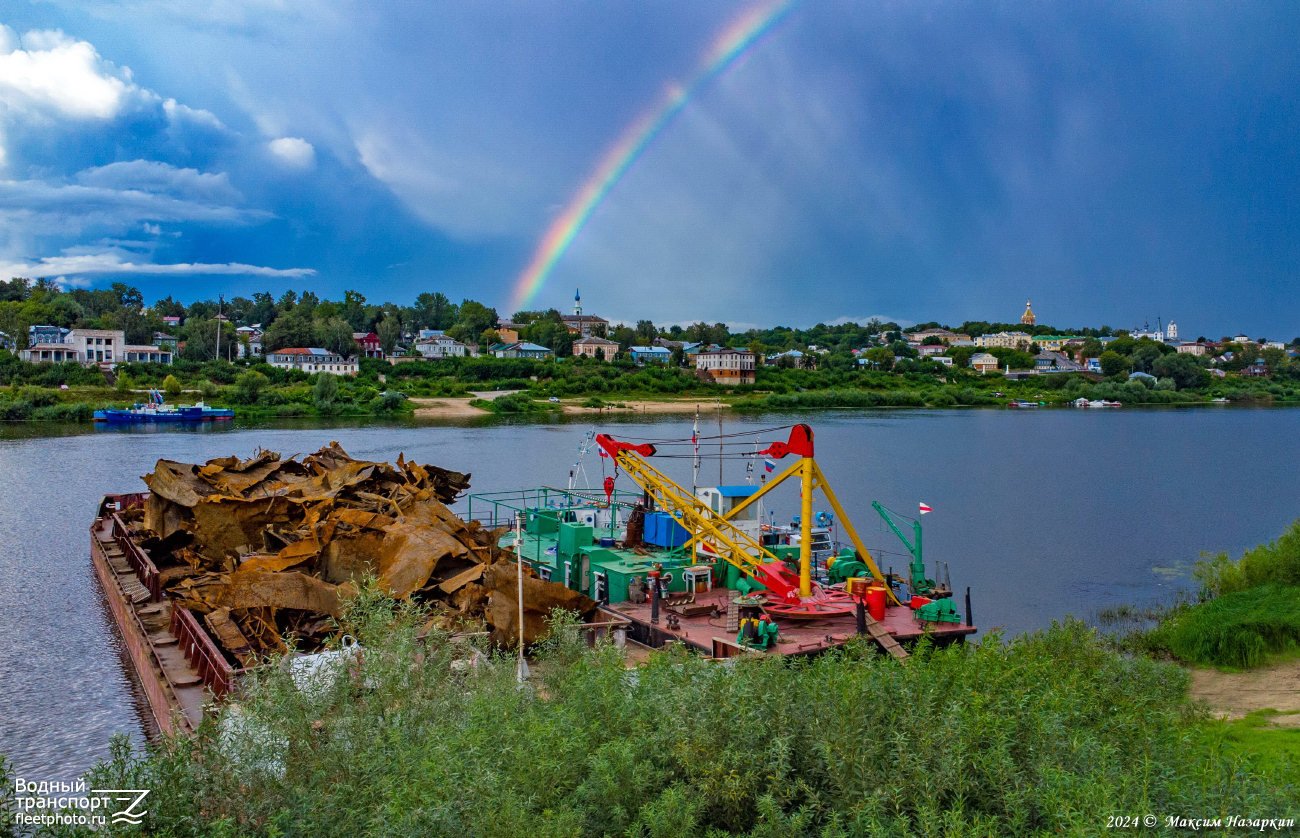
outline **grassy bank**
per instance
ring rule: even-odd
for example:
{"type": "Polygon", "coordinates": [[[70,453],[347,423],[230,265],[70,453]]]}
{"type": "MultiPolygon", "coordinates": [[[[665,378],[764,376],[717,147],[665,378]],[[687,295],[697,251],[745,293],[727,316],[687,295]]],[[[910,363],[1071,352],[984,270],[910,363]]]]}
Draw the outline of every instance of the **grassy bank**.
{"type": "Polygon", "coordinates": [[[1257,667],[1283,656],[1300,654],[1300,519],[1290,525],[1277,540],[1246,551],[1236,561],[1223,552],[1198,561],[1194,574],[1199,584],[1198,601],[1182,603],[1153,615],[1159,621],[1154,628],[1133,633],[1123,641],[1134,649],[1167,654],[1190,664],[1240,669],[1257,667]]]}
{"type": "Polygon", "coordinates": [[[1090,629],[1076,622],[1006,642],[994,635],[979,645],[918,653],[905,667],[860,644],[813,660],[743,659],[725,668],[686,653],[661,652],[631,675],[617,649],[557,640],[543,654],[535,684],[519,689],[513,658],[484,658],[468,672],[451,664],[471,657],[469,647],[435,636],[423,647],[414,638],[423,615],[372,599],[347,620],[365,648],[361,672],[304,696],[280,666],[258,671],[240,708],[239,736],[210,720],[195,740],[172,740],[140,757],[119,743],[112,761],[97,768],[91,787],[151,788],[150,814],[142,830],[157,835],[375,836],[420,834],[470,836],[766,836],[1099,834],[1110,815],[1148,813],[1294,812],[1295,776],[1231,754],[1220,729],[1185,710],[1186,674],[1176,666],[1109,653],[1090,629]]]}

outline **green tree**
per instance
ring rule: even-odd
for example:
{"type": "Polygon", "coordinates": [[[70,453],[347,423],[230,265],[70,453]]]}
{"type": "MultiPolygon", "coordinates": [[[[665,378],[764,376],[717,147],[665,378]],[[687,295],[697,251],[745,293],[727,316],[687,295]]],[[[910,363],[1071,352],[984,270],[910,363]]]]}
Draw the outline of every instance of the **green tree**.
{"type": "Polygon", "coordinates": [[[170,374],[164,379],[163,386],[163,391],[166,398],[174,400],[180,397],[182,390],[181,385],[174,375],[170,374]]]}
{"type": "Polygon", "coordinates": [[[863,356],[878,369],[884,371],[888,371],[892,369],[894,364],[894,352],[889,347],[875,347],[867,350],[863,356]]]}
{"type": "Polygon", "coordinates": [[[313,388],[313,400],[317,408],[327,412],[332,410],[338,397],[339,389],[337,376],[326,372],[317,374],[317,380],[313,388]]]}
{"type": "Polygon", "coordinates": [[[340,317],[332,317],[327,320],[317,320],[315,330],[317,345],[333,353],[345,356],[357,355],[359,348],[353,337],[353,329],[350,322],[340,317]]]}
{"type": "Polygon", "coordinates": [[[647,346],[652,345],[654,340],[658,335],[658,331],[651,320],[639,320],[636,325],[635,330],[637,345],[647,346]]]}
{"type": "Polygon", "coordinates": [[[380,340],[382,350],[387,355],[391,355],[401,337],[402,330],[400,321],[397,316],[390,312],[378,323],[377,334],[380,340]]]}
{"type": "Polygon", "coordinates": [[[350,325],[353,331],[360,332],[369,332],[372,320],[370,311],[366,304],[366,297],[359,292],[351,290],[344,290],[345,299],[340,314],[350,325]]]}
{"type": "Polygon", "coordinates": [[[1084,342],[1080,350],[1079,355],[1080,359],[1093,358],[1099,358],[1105,350],[1103,345],[1096,337],[1089,337],[1084,342]]]}
{"type": "Polygon", "coordinates": [[[416,329],[433,329],[444,330],[455,324],[457,317],[457,309],[443,293],[439,292],[430,293],[426,292],[416,296],[414,310],[415,318],[410,327],[416,329]]]}
{"type": "Polygon", "coordinates": [[[260,395],[269,383],[268,377],[259,372],[252,369],[239,374],[235,380],[235,398],[243,404],[253,404],[257,402],[260,395]]]}
{"type": "Polygon", "coordinates": [[[960,346],[960,347],[950,347],[945,354],[953,359],[954,368],[965,368],[969,366],[970,360],[978,350],[973,347],[960,346]]]}
{"type": "Polygon", "coordinates": [[[627,352],[636,340],[636,334],[634,330],[626,326],[619,326],[614,331],[610,339],[619,343],[621,352],[627,352]]]}
{"type": "Polygon", "coordinates": [[[1103,374],[1109,377],[1113,377],[1121,375],[1126,375],[1131,369],[1131,365],[1129,359],[1123,355],[1112,350],[1108,350],[1103,352],[1099,359],[1103,374]]]}
{"type": "Polygon", "coordinates": [[[294,306],[275,320],[263,333],[263,351],[267,353],[284,348],[306,348],[312,346],[316,339],[313,321],[310,310],[301,306],[294,306]]]}
{"type": "Polygon", "coordinates": [[[478,302],[466,299],[460,304],[457,322],[465,327],[465,331],[469,335],[477,336],[489,328],[495,328],[499,318],[496,311],[478,302]]]}
{"type": "Polygon", "coordinates": [[[1191,354],[1170,354],[1157,359],[1152,366],[1152,373],[1162,380],[1170,379],[1178,389],[1194,388],[1207,386],[1210,382],[1210,374],[1191,354]]]}

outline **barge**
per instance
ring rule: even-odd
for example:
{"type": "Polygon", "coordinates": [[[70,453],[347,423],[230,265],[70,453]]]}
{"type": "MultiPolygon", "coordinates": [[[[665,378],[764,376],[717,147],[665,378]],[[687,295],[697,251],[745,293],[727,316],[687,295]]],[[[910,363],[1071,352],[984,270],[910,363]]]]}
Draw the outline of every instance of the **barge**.
{"type": "Polygon", "coordinates": [[[231,693],[243,669],[231,665],[190,610],[175,606],[161,589],[159,570],[141,547],[122,515],[130,510],[143,508],[149,493],[105,495],[90,529],[91,562],[101,584],[133,670],[148,704],[149,733],[192,734],[199,724],[206,705],[231,693]]]}

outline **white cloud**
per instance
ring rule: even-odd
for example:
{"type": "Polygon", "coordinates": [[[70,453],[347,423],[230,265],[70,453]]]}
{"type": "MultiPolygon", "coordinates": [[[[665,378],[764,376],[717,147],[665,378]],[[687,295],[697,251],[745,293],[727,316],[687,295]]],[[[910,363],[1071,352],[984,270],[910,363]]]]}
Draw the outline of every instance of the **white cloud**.
{"type": "Polygon", "coordinates": [[[185,221],[245,223],[272,218],[270,213],[174,197],[136,189],[116,189],[79,184],[55,185],[33,180],[15,181],[0,181],[0,214],[10,211],[34,215],[51,214],[65,219],[71,217],[95,217],[99,220],[112,220],[134,226],[143,221],[185,221]]]}
{"type": "Polygon", "coordinates": [[[198,275],[202,274],[245,275],[290,278],[314,275],[317,271],[307,268],[280,269],[237,263],[181,263],[165,264],[137,263],[125,260],[120,252],[87,253],[7,262],[0,262],[0,276],[47,276],[56,275],[60,277],[105,274],[198,275]]]}
{"type": "Polygon", "coordinates": [[[315,159],[314,147],[305,140],[295,137],[282,137],[269,142],[268,147],[272,153],[284,163],[295,168],[307,169],[314,165],[315,159]]]}
{"type": "Polygon", "coordinates": [[[84,170],[76,175],[76,180],[83,185],[118,190],[138,190],[153,193],[166,193],[207,202],[228,203],[241,200],[242,196],[230,183],[227,173],[212,174],[200,172],[191,168],[178,168],[162,162],[142,160],[124,161],[84,170]]]}
{"type": "Polygon", "coordinates": [[[163,109],[171,122],[188,121],[210,127],[218,130],[225,131],[226,127],[214,114],[204,109],[195,109],[179,103],[173,98],[167,98],[163,103],[163,109]]]}
{"type": "Polygon", "coordinates": [[[52,113],[71,118],[90,119],[111,119],[133,101],[157,100],[156,95],[139,87],[132,81],[129,69],[118,69],[104,60],[90,43],[71,39],[60,31],[31,31],[21,38],[21,48],[14,48],[14,38],[6,33],[4,40],[5,54],[0,55],[0,103],[15,111],[52,113]]]}

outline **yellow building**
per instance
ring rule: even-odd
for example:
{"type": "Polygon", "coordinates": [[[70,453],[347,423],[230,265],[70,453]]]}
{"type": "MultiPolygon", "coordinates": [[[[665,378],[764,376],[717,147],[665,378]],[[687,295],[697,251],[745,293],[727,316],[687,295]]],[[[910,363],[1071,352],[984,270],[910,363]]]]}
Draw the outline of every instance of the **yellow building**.
{"type": "Polygon", "coordinates": [[[1033,338],[1026,332],[1001,332],[996,334],[981,335],[974,338],[973,342],[976,347],[983,348],[1017,348],[1022,344],[1033,347],[1033,338]]]}
{"type": "Polygon", "coordinates": [[[1083,337],[1077,336],[1051,335],[1041,335],[1033,337],[1034,346],[1040,351],[1044,351],[1059,352],[1068,342],[1077,340],[1082,341],[1083,337]]]}

